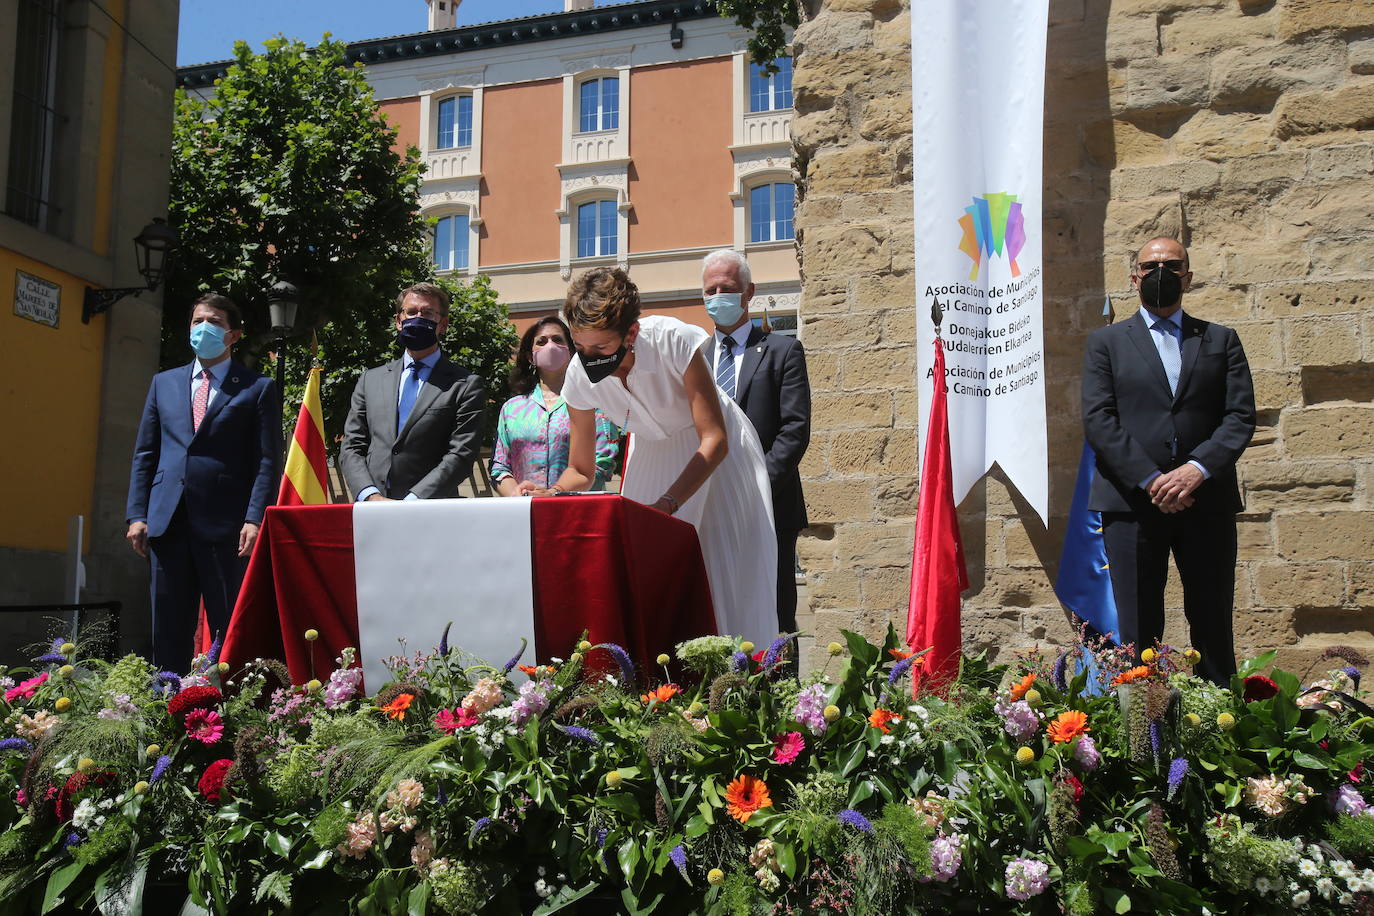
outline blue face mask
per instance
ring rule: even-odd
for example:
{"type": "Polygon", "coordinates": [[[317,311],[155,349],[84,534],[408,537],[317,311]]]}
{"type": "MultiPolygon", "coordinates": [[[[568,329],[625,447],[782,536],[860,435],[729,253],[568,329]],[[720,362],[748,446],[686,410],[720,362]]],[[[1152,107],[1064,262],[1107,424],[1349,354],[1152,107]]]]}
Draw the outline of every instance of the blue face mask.
{"type": "Polygon", "coordinates": [[[222,355],[226,349],[225,337],[226,333],[224,329],[207,321],[203,321],[193,326],[190,332],[190,344],[197,357],[204,360],[215,359],[222,355]]]}
{"type": "Polygon", "coordinates": [[[706,311],[716,326],[728,329],[738,323],[745,311],[741,303],[742,293],[718,293],[704,298],[706,311]]]}

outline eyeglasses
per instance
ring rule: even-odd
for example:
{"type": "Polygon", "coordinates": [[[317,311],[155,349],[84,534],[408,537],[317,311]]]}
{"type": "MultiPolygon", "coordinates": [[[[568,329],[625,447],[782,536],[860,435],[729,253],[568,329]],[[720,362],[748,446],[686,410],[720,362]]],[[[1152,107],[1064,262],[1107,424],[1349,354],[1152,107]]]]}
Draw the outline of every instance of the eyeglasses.
{"type": "Polygon", "coordinates": [[[1186,262],[1181,259],[1170,259],[1168,260],[1139,262],[1137,266],[1141,273],[1148,273],[1162,266],[1175,273],[1183,271],[1186,266],[1186,262]]]}
{"type": "Polygon", "coordinates": [[[410,310],[408,309],[402,312],[402,318],[406,319],[418,317],[431,321],[437,322],[441,320],[442,314],[435,310],[430,309],[410,310]]]}
{"type": "Polygon", "coordinates": [[[535,338],[533,342],[533,346],[543,346],[551,342],[564,346],[566,346],[566,341],[562,335],[542,335],[535,338]]]}

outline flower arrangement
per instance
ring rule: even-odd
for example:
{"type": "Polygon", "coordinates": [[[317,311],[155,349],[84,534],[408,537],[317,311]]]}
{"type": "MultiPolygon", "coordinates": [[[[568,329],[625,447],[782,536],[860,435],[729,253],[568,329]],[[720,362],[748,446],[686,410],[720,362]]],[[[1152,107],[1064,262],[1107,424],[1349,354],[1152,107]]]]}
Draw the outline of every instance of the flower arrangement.
{"type": "Polygon", "coordinates": [[[129,912],[147,887],[169,887],[208,912],[481,913],[779,914],[1056,913],[1329,913],[1366,911],[1374,902],[1374,808],[1365,763],[1374,747],[1374,714],[1361,698],[1359,667],[1351,658],[1307,686],[1264,656],[1246,664],[1227,690],[1190,676],[1196,654],[1169,647],[1088,657],[1082,646],[1000,668],[969,657],[948,696],[912,696],[910,674],[921,662],[890,634],[881,647],[852,634],[830,647],[826,666],[800,680],[785,675],[786,638],[761,651],[730,637],[706,637],[676,646],[677,671],[667,653],[638,665],[620,647],[581,642],[564,662],[494,667],[449,648],[393,660],[394,681],[365,697],[354,651],[344,651],[327,680],[294,685],[279,662],[261,661],[235,672],[203,656],[186,676],[160,672],[134,655],[109,665],[62,641],[29,669],[0,672],[0,912],[39,913],[69,905],[74,911],[129,912]]]}

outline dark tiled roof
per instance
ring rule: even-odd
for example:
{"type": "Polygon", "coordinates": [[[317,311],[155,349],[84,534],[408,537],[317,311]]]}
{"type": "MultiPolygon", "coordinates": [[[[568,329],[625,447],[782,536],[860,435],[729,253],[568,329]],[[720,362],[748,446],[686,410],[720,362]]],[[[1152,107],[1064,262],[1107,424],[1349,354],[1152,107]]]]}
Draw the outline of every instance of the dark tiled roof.
{"type": "MultiPolygon", "coordinates": [[[[523,17],[444,30],[365,40],[349,43],[346,54],[349,62],[361,61],[367,64],[454,54],[537,41],[544,41],[666,24],[674,21],[713,17],[718,14],[713,0],[636,0],[629,2],[601,5],[591,9],[523,17]]],[[[212,85],[215,80],[224,77],[233,60],[226,60],[177,68],[177,86],[193,89],[212,85]]]]}

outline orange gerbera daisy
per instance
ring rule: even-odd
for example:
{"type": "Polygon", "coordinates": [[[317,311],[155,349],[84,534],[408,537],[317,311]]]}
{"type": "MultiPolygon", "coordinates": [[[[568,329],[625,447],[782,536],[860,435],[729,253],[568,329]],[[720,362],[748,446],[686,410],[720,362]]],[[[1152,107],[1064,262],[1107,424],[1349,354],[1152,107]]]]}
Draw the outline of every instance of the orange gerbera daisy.
{"type": "Polygon", "coordinates": [[[1016,701],[1021,700],[1034,684],[1037,675],[1034,671],[1026,675],[1020,682],[1011,688],[1010,695],[1011,700],[1016,701]]]}
{"type": "Polygon", "coordinates": [[[887,650],[890,656],[899,661],[910,657],[915,654],[915,652],[898,649],[895,648],[887,650]]]}
{"type": "Polygon", "coordinates": [[[1149,676],[1151,672],[1149,666],[1141,665],[1128,670],[1118,675],[1112,682],[1112,686],[1117,686],[1135,681],[1149,676]]]}
{"type": "Polygon", "coordinates": [[[880,729],[885,734],[890,733],[889,723],[902,720],[901,716],[889,710],[880,707],[875,709],[869,716],[868,721],[871,727],[880,729]]]}
{"type": "Polygon", "coordinates": [[[1060,714],[1047,726],[1047,734],[1055,743],[1067,743],[1089,731],[1088,719],[1085,713],[1077,710],[1070,710],[1060,714]]]}
{"type": "Polygon", "coordinates": [[[643,702],[647,704],[656,701],[661,703],[666,702],[676,695],[681,692],[680,687],[672,683],[659,686],[642,695],[643,702]]]}
{"type": "Polygon", "coordinates": [[[401,693],[393,700],[380,708],[381,712],[390,718],[397,720],[404,720],[408,709],[416,697],[409,693],[401,693]]]}
{"type": "Polygon", "coordinates": [[[741,823],[745,823],[758,809],[772,806],[772,801],[766,784],[761,780],[747,774],[741,774],[729,784],[726,790],[727,812],[741,823]]]}

